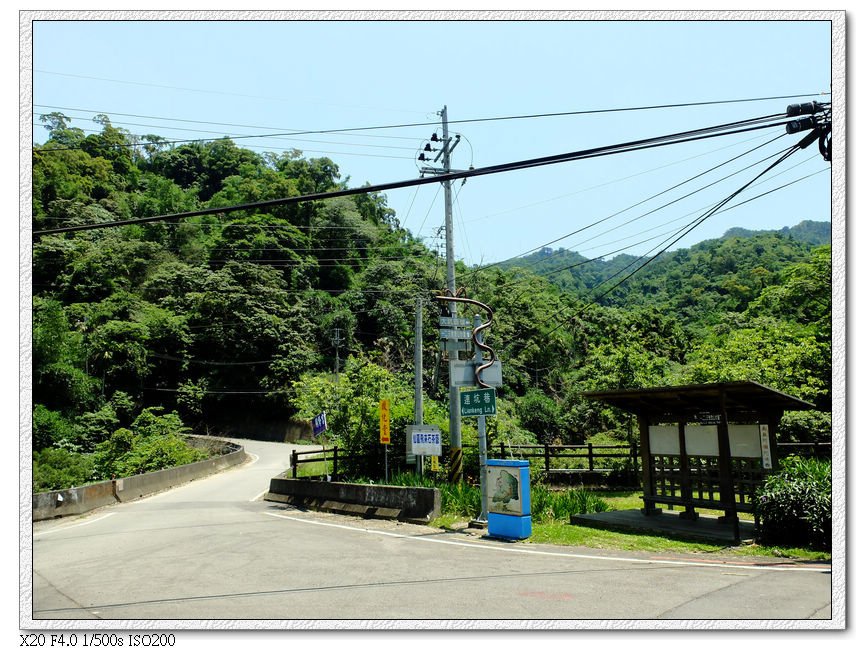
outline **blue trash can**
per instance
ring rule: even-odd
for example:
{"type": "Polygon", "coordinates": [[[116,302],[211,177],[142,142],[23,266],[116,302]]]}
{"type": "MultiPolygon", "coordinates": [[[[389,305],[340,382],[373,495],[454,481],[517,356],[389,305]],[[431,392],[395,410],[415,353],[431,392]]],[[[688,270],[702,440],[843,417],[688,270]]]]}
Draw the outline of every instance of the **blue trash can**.
{"type": "Polygon", "coordinates": [[[528,538],[531,534],[531,516],[529,462],[522,460],[486,460],[488,531],[490,536],[513,540],[528,538]]]}

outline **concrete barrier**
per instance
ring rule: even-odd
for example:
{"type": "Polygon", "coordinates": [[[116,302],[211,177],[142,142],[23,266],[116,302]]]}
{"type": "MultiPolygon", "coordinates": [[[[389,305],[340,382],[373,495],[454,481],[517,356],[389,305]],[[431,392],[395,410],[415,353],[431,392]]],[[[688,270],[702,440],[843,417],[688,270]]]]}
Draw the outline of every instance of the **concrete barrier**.
{"type": "Polygon", "coordinates": [[[190,464],[135,476],[96,483],[76,488],[33,494],[32,520],[37,521],[65,516],[82,514],[94,509],[119,502],[128,502],[214,473],[245,461],[246,454],[242,446],[218,439],[191,437],[189,441],[195,447],[206,447],[212,450],[215,444],[224,452],[216,457],[190,464]]]}
{"type": "Polygon", "coordinates": [[[439,489],[427,488],[316,481],[279,477],[271,479],[269,491],[265,496],[265,500],[290,504],[296,506],[366,517],[395,519],[416,523],[427,523],[441,514],[441,497],[439,489]]]}

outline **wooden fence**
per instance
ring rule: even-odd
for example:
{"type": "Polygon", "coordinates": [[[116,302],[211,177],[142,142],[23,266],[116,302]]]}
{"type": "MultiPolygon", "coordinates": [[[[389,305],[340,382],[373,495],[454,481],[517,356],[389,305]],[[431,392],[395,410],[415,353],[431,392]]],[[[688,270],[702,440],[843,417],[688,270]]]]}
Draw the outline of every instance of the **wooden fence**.
{"type": "Polygon", "coordinates": [[[636,476],[638,471],[638,453],[636,444],[601,445],[589,443],[582,445],[507,445],[500,443],[490,448],[490,455],[502,458],[543,458],[544,471],[547,475],[587,473],[593,472],[606,473],[623,470],[636,476]]]}
{"type": "Polygon", "coordinates": [[[831,442],[817,443],[787,443],[779,442],[777,445],[779,456],[784,457],[792,455],[825,459],[831,458],[832,448],[831,442]]]}
{"type": "Polygon", "coordinates": [[[323,448],[321,450],[305,451],[292,450],[290,464],[291,466],[292,478],[297,478],[298,465],[308,463],[326,463],[330,462],[332,466],[332,470],[329,474],[335,477],[339,475],[338,468],[339,448],[335,446],[329,449],[323,448]],[[327,458],[330,453],[330,459],[327,458]]]}
{"type": "MultiPolygon", "coordinates": [[[[489,446],[488,457],[504,459],[511,458],[529,459],[534,458],[543,459],[543,469],[547,478],[558,475],[607,474],[618,471],[633,477],[635,481],[639,479],[640,463],[637,444],[600,445],[589,443],[582,445],[508,445],[501,443],[489,446]]],[[[319,450],[304,451],[291,450],[291,470],[293,478],[297,478],[298,466],[307,463],[325,463],[329,465],[329,474],[333,477],[340,476],[340,466],[345,465],[349,458],[346,451],[336,446],[319,450]]],[[[831,458],[831,443],[778,443],[779,456],[784,457],[796,454],[808,457],[831,458]]],[[[393,453],[391,463],[393,472],[404,468],[404,459],[398,454],[393,453]]],[[[362,456],[351,456],[356,460],[362,456]]]]}

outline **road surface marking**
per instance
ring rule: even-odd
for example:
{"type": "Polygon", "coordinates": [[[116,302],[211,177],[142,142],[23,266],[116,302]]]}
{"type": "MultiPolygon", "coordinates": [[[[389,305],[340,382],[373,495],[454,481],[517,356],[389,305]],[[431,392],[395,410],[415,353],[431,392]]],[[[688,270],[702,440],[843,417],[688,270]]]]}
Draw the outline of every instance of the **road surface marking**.
{"type": "Polygon", "coordinates": [[[92,524],[112,516],[117,513],[108,513],[98,518],[80,523],[57,527],[50,530],[36,533],[32,536],[36,537],[64,531],[75,528],[92,524]]]}
{"type": "Polygon", "coordinates": [[[258,500],[265,494],[269,492],[269,489],[266,489],[261,492],[255,496],[248,500],[251,502],[254,502],[258,500]]]}
{"type": "MultiPolygon", "coordinates": [[[[715,562],[630,558],[620,557],[610,557],[506,547],[498,547],[476,542],[463,542],[400,534],[326,522],[315,521],[276,513],[265,512],[261,514],[277,518],[308,524],[342,529],[416,541],[466,547],[476,549],[534,555],[552,556],[576,559],[641,564],[699,567],[731,568],[729,564],[721,562],[715,562]]],[[[783,571],[828,572],[832,567],[813,567],[769,566],[765,565],[753,566],[747,565],[743,566],[736,564],[735,569],[758,571],[783,571]]]]}

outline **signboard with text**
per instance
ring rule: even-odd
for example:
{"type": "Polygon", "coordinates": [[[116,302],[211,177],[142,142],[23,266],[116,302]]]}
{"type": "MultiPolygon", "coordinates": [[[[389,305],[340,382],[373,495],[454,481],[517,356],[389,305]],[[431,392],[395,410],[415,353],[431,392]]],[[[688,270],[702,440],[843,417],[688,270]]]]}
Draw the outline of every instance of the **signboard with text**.
{"type": "Polygon", "coordinates": [[[312,422],[313,432],[313,437],[316,438],[326,431],[327,429],[326,412],[322,412],[313,418],[312,422]]]}
{"type": "Polygon", "coordinates": [[[414,455],[431,456],[440,456],[442,452],[441,432],[437,426],[427,425],[409,425],[406,432],[407,436],[408,452],[414,455]]]}
{"type": "Polygon", "coordinates": [[[390,407],[389,400],[383,398],[380,402],[380,444],[390,444],[390,407]]]}
{"type": "Polygon", "coordinates": [[[460,392],[460,413],[461,417],[491,416],[496,416],[496,393],[494,388],[467,391],[460,392]]]}

